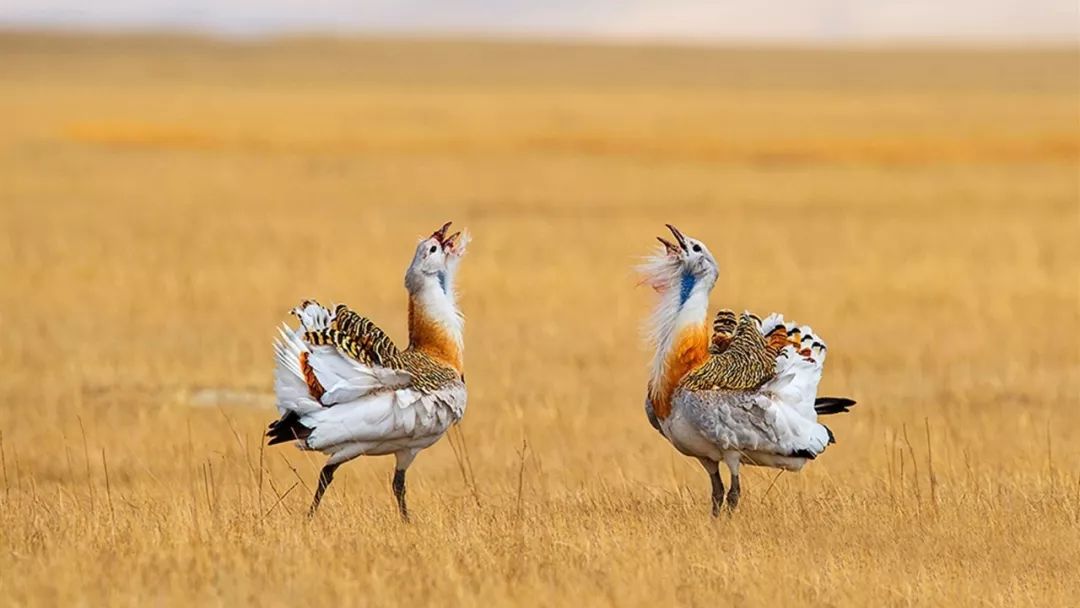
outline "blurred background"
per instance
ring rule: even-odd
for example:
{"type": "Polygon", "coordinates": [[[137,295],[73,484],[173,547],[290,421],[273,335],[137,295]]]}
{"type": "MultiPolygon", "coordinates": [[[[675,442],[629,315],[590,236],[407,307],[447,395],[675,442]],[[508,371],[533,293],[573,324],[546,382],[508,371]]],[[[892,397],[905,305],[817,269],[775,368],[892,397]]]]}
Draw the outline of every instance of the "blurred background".
{"type": "Polygon", "coordinates": [[[503,37],[571,37],[595,40],[659,40],[706,43],[739,41],[753,43],[793,42],[835,44],[911,41],[949,43],[1075,43],[1080,19],[1077,4],[1066,0],[977,0],[886,2],[831,0],[770,1],[752,4],[682,0],[584,0],[577,2],[553,2],[478,0],[374,0],[367,2],[274,0],[217,2],[209,0],[111,0],[90,6],[74,0],[9,0],[0,10],[0,20],[10,27],[115,30],[179,30],[237,36],[289,33],[320,33],[394,35],[479,35],[503,37]]]}
{"type": "Polygon", "coordinates": [[[400,1],[259,2],[7,0],[0,5],[0,381],[0,587],[12,603],[372,603],[714,605],[719,596],[741,605],[1068,605],[1075,600],[1080,506],[1080,55],[1076,1],[884,2],[813,0],[780,3],[400,1]],[[831,347],[821,393],[856,397],[858,411],[829,422],[840,442],[799,475],[748,470],[738,518],[708,520],[705,475],[653,432],[641,411],[650,354],[640,331],[652,301],[632,270],[668,221],[710,245],[722,267],[712,306],[783,313],[813,326],[831,347]],[[264,426],[274,417],[270,339],[290,308],[305,297],[351,304],[405,344],[404,270],[416,241],[450,219],[476,237],[461,271],[470,408],[460,431],[422,454],[409,474],[414,527],[397,523],[388,490],[389,460],[361,460],[343,467],[316,523],[300,523],[321,459],[288,446],[262,449],[264,426]]]}

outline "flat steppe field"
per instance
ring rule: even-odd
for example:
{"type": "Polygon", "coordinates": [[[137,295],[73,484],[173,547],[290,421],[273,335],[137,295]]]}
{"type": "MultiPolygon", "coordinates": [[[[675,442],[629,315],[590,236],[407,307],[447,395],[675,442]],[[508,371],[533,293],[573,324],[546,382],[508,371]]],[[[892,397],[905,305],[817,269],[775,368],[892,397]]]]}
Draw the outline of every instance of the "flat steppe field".
{"type": "Polygon", "coordinates": [[[0,38],[0,603],[16,605],[406,605],[1067,606],[1080,594],[1080,185],[1080,62],[1074,50],[781,50],[298,39],[228,43],[176,37],[8,35],[0,38]],[[631,270],[667,221],[708,242],[722,265],[713,306],[782,312],[817,329],[831,347],[821,394],[854,396],[857,411],[827,420],[839,442],[799,474],[747,468],[741,508],[734,517],[709,518],[708,481],[698,464],[678,454],[647,425],[642,407],[649,355],[640,329],[653,299],[631,270]],[[344,467],[313,522],[304,516],[322,459],[289,446],[259,447],[273,409],[271,338],[290,307],[307,296],[351,304],[403,342],[406,313],[402,276],[416,240],[450,218],[475,236],[461,273],[470,405],[463,425],[418,458],[410,472],[411,526],[399,522],[390,492],[391,458],[361,459],[344,467]]]}

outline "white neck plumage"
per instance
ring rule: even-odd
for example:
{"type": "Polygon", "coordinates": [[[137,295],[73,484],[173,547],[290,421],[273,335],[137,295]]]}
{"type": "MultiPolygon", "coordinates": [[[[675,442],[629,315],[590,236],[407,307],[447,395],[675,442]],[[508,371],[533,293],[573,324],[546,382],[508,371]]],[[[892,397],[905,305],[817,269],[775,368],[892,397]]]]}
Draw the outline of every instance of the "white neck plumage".
{"type": "Polygon", "coordinates": [[[451,277],[426,276],[417,289],[410,291],[410,298],[418,310],[426,319],[444,330],[459,349],[463,348],[463,331],[464,319],[458,308],[451,277]]]}
{"type": "Polygon", "coordinates": [[[450,277],[441,274],[431,275],[419,273],[407,277],[406,283],[409,293],[409,348],[422,352],[443,362],[463,373],[463,330],[464,320],[457,308],[456,301],[450,277]]]}

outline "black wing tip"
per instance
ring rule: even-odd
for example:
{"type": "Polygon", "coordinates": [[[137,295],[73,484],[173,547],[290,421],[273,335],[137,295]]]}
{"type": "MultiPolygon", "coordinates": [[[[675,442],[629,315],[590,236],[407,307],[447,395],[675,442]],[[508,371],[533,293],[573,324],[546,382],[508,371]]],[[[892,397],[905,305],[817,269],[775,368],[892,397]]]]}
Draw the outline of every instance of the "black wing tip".
{"type": "Polygon", "coordinates": [[[816,454],[810,450],[804,449],[793,451],[789,456],[793,458],[804,458],[810,460],[816,459],[816,454]]]}
{"type": "Polygon", "coordinates": [[[267,445],[270,446],[293,441],[306,439],[311,434],[312,430],[300,423],[299,416],[294,412],[288,412],[280,419],[270,423],[266,435],[269,439],[267,445]]]}
{"type": "Polygon", "coordinates": [[[855,400],[848,398],[826,397],[820,397],[815,400],[815,410],[818,415],[829,415],[848,412],[856,404],[855,400]]]}

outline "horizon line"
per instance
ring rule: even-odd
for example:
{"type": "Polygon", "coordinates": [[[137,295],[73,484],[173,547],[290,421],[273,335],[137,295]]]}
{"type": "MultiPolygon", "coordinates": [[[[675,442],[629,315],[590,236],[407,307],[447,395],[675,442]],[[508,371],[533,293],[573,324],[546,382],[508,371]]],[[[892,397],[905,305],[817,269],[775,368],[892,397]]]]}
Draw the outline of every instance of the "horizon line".
{"type": "Polygon", "coordinates": [[[310,40],[351,41],[500,43],[598,46],[602,47],[647,46],[678,48],[726,48],[799,49],[904,50],[939,49],[943,50],[1076,51],[1080,60],[1080,41],[1072,38],[1051,36],[1030,38],[975,36],[900,36],[865,38],[844,38],[735,36],[594,34],[576,32],[464,30],[386,29],[382,30],[306,28],[276,29],[242,32],[222,28],[136,25],[129,26],[82,24],[36,24],[29,27],[0,21],[0,36],[9,37],[51,36],[69,38],[157,38],[188,39],[230,44],[267,43],[310,40]]]}

